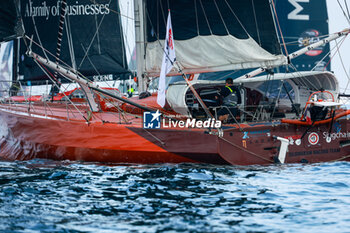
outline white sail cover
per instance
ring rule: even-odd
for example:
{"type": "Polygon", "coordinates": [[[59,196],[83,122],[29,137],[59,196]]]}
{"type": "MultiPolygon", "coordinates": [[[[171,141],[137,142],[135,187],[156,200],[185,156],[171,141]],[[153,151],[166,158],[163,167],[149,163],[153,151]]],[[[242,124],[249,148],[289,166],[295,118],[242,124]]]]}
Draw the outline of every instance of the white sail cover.
{"type": "MultiPolygon", "coordinates": [[[[230,35],[224,36],[210,35],[208,36],[199,36],[186,40],[175,40],[175,45],[178,63],[184,73],[195,73],[212,72],[237,69],[244,69],[260,67],[271,67],[278,66],[288,63],[284,55],[272,55],[261,47],[250,37],[247,39],[238,39],[230,35]]],[[[162,59],[164,53],[162,48],[165,40],[148,43],[146,47],[146,72],[151,76],[158,76],[160,72],[162,59]]],[[[174,75],[178,74],[177,70],[174,67],[172,71],[169,75],[174,75]]]]}
{"type": "MultiPolygon", "coordinates": [[[[168,9],[172,11],[172,23],[178,64],[184,73],[200,73],[253,68],[262,67],[269,68],[282,65],[288,63],[282,54],[274,23],[269,0],[250,1],[244,0],[206,1],[198,1],[178,0],[174,1],[160,0],[146,0],[146,27],[145,71],[148,76],[159,76],[163,53],[162,50],[166,34],[165,27],[166,17],[168,9]]],[[[178,74],[178,70],[173,69],[169,76],[178,74]]]]}

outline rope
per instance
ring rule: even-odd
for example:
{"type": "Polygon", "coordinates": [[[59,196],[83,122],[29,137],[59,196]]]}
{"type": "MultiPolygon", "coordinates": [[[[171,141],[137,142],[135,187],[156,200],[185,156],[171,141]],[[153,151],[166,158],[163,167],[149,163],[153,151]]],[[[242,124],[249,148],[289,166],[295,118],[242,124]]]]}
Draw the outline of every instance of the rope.
{"type": "MultiPolygon", "coordinates": [[[[40,47],[41,47],[43,51],[44,56],[45,54],[46,59],[48,59],[48,57],[44,49],[43,48],[44,48],[41,41],[37,28],[34,17],[34,15],[32,15],[32,19],[34,27],[35,32],[38,38],[39,44],[40,42],[40,47]]],[[[32,0],[29,0],[30,9],[32,9],[32,0]]]]}
{"type": "Polygon", "coordinates": [[[348,80],[345,90],[346,91],[348,87],[350,80],[349,74],[344,65],[344,63],[342,57],[340,53],[340,47],[343,43],[344,42],[346,37],[345,36],[342,40],[340,45],[339,46],[337,41],[336,40],[337,51],[339,55],[340,60],[344,71],[348,80]]]}
{"type": "Polygon", "coordinates": [[[195,10],[196,21],[197,31],[198,37],[200,35],[199,30],[198,16],[197,5],[196,0],[194,0],[195,10]]]}
{"type": "Polygon", "coordinates": [[[244,148],[239,146],[234,143],[229,141],[226,139],[222,137],[217,137],[220,139],[239,149],[248,153],[252,155],[268,162],[273,163],[274,163],[274,161],[261,156],[255,153],[244,148]]]}
{"type": "MultiPolygon", "coordinates": [[[[275,106],[274,107],[271,115],[270,116],[270,121],[272,121],[273,117],[278,106],[279,100],[281,95],[282,89],[284,83],[284,79],[283,81],[282,79],[281,84],[279,88],[279,92],[277,98],[275,102],[275,106]]],[[[288,73],[285,73],[285,77],[287,74],[288,73]]]]}
{"type": "Polygon", "coordinates": [[[206,21],[208,25],[209,30],[211,34],[212,36],[213,34],[213,33],[210,26],[209,22],[207,18],[207,15],[206,14],[201,0],[199,0],[200,4],[202,8],[202,10],[204,14],[206,21]]]}
{"type": "Polygon", "coordinates": [[[163,145],[161,146],[165,146],[165,144],[167,144],[153,134],[146,129],[142,127],[143,130],[145,131],[155,139],[163,145]]]}
{"type": "MultiPolygon", "coordinates": [[[[74,69],[66,63],[63,61],[59,59],[59,60],[61,63],[61,64],[65,65],[67,69],[71,69],[75,71],[79,76],[87,81],[91,81],[89,79],[84,76],[78,71],[74,69]]],[[[35,44],[39,47],[40,47],[44,50],[50,55],[55,58],[57,57],[51,53],[51,52],[47,50],[36,42],[27,36],[26,37],[26,38],[33,42],[35,44]]],[[[48,58],[47,60],[49,60],[48,58]]]]}
{"type": "Polygon", "coordinates": [[[215,4],[216,8],[217,9],[221,19],[223,23],[228,35],[230,35],[229,31],[222,16],[218,6],[216,2],[216,0],[213,0],[214,4],[215,4]]]}
{"type": "Polygon", "coordinates": [[[348,1],[344,0],[347,11],[349,19],[350,17],[350,12],[348,7],[347,2],[348,1]]]}
{"type": "MultiPolygon", "coordinates": [[[[100,74],[99,72],[91,60],[89,56],[87,56],[87,58],[95,71],[99,76],[100,74]]],[[[86,53],[87,51],[84,47],[82,43],[81,46],[84,52],[86,53]]]]}
{"type": "MultiPolygon", "coordinates": [[[[59,88],[56,83],[51,79],[51,77],[55,77],[49,72],[51,71],[47,70],[45,66],[40,63],[40,61],[38,61],[35,57],[34,60],[41,69],[47,76],[51,81],[53,81],[53,85],[55,85],[59,88]]],[[[63,93],[66,98],[73,106],[82,116],[87,122],[89,122],[81,112],[75,105],[66,95],[64,92],[63,93]]]]}
{"type": "MultiPolygon", "coordinates": [[[[115,103],[113,100],[113,102],[109,99],[104,97],[103,94],[100,94],[101,98],[102,98],[107,101],[113,106],[118,109],[118,111],[125,123],[128,123],[129,121],[130,120],[126,119],[126,115],[125,117],[126,112],[125,111],[121,109],[119,105],[113,104],[115,103]]],[[[130,115],[132,115],[131,112],[130,115]]],[[[121,102],[120,100],[119,102],[121,102]]]]}
{"type": "MultiPolygon", "coordinates": [[[[30,40],[32,42],[36,45],[44,50],[46,51],[44,52],[46,52],[54,58],[56,59],[56,56],[54,55],[49,51],[43,47],[43,46],[36,42],[32,39],[27,36],[26,35],[26,39],[30,40]]],[[[58,58],[61,64],[65,65],[67,67],[71,68],[69,65],[62,60],[61,60],[58,58]]],[[[47,58],[47,60],[51,60],[49,59],[47,58]]]]}
{"type": "MultiPolygon", "coordinates": [[[[337,48],[336,52],[332,55],[330,59],[324,68],[323,71],[325,71],[328,66],[329,65],[331,61],[339,51],[339,48],[337,43],[336,41],[337,47],[337,48]]],[[[341,44],[342,46],[342,44],[345,40],[346,36],[342,39],[341,44]]]]}
{"type": "MultiPolygon", "coordinates": [[[[347,16],[345,11],[344,11],[343,7],[340,3],[339,0],[337,0],[338,4],[342,11],[349,24],[350,24],[350,18],[349,20],[350,16],[349,11],[348,12],[349,15],[347,16]]],[[[347,2],[345,1],[344,1],[345,3],[347,2]]],[[[346,6],[347,8],[347,3],[346,6]]],[[[348,11],[348,8],[347,9],[348,11]]]]}
{"type": "Polygon", "coordinates": [[[66,32],[67,30],[68,43],[69,51],[71,59],[73,69],[76,70],[77,68],[76,63],[74,50],[73,43],[72,34],[71,32],[70,19],[68,14],[66,18],[65,17],[66,24],[65,22],[66,32]]]}
{"type": "MultiPolygon", "coordinates": [[[[88,52],[89,52],[92,45],[98,32],[98,30],[99,30],[106,15],[105,13],[102,17],[97,29],[87,49],[87,52],[85,54],[78,67],[79,70],[81,66],[85,60],[86,57],[88,52]]],[[[109,3],[110,4],[112,0],[110,0],[109,3]]]]}
{"type": "MultiPolygon", "coordinates": [[[[201,98],[193,87],[191,83],[189,81],[186,76],[181,69],[177,60],[175,63],[175,64],[172,62],[170,58],[169,58],[167,53],[165,53],[164,49],[159,39],[159,37],[157,34],[157,40],[161,48],[162,48],[163,54],[167,54],[166,55],[168,59],[172,64],[178,71],[182,76],[193,93],[204,110],[208,116],[208,117],[213,118],[214,118],[201,98]]],[[[150,19],[150,17],[147,10],[147,12],[146,13],[151,24],[151,27],[153,27],[152,22],[150,19]]]]}
{"type": "MultiPolygon", "coordinates": [[[[61,10],[59,24],[58,35],[57,39],[56,56],[57,58],[60,57],[61,51],[62,40],[63,34],[63,28],[65,19],[66,9],[67,5],[66,0],[62,0],[61,5],[61,10]]],[[[57,79],[57,72],[55,72],[55,76],[57,79]]],[[[56,59],[56,64],[58,64],[58,60],[56,59]]]]}
{"type": "MultiPolygon", "coordinates": [[[[158,41],[159,39],[159,34],[160,28],[159,21],[160,23],[159,17],[159,13],[158,15],[159,11],[159,5],[157,0],[157,28],[155,34],[157,38],[158,41]]],[[[146,12],[148,16],[150,24],[152,25],[152,22],[150,19],[147,7],[146,8],[146,12]]],[[[153,26],[151,27],[154,28],[155,31],[155,28],[153,26]]]]}
{"type": "Polygon", "coordinates": [[[254,0],[252,0],[252,5],[254,17],[256,29],[259,43],[260,47],[262,45],[261,41],[260,34],[258,27],[257,19],[256,14],[254,2],[254,0]]]}
{"type": "MultiPolygon", "coordinates": [[[[105,4],[104,7],[108,9],[110,9],[108,10],[123,17],[127,18],[131,20],[134,20],[134,18],[128,16],[123,14],[120,13],[122,12],[118,12],[108,7],[107,8],[105,4]]],[[[101,4],[96,2],[96,0],[91,0],[89,1],[97,5],[103,5],[101,4]]]]}
{"type": "Polygon", "coordinates": [[[350,158],[350,155],[346,155],[348,156],[344,156],[338,159],[332,160],[328,162],[335,162],[344,160],[348,158],[350,158]]]}
{"type": "Polygon", "coordinates": [[[166,18],[166,16],[164,14],[164,10],[162,5],[162,1],[160,1],[160,6],[163,19],[164,25],[167,25],[166,18]]]}
{"type": "Polygon", "coordinates": [[[280,25],[277,13],[274,2],[274,0],[271,0],[272,5],[273,7],[274,13],[276,17],[276,20],[279,30],[283,44],[286,54],[286,56],[289,56],[288,52],[284,39],[282,31],[280,25]]]}
{"type": "Polygon", "coordinates": [[[236,19],[240,25],[247,35],[249,38],[250,36],[246,29],[235,13],[227,1],[228,0],[225,0],[225,2],[236,19]]]}
{"type": "MultiPolygon", "coordinates": [[[[308,84],[314,88],[315,90],[319,91],[320,89],[315,86],[316,85],[307,79],[305,78],[301,79],[298,80],[304,85],[304,86],[308,88],[308,90],[312,90],[308,87],[308,84]]],[[[302,73],[299,71],[298,70],[294,65],[293,63],[288,64],[294,69],[296,73],[299,73],[297,74],[301,76],[299,77],[303,77],[302,73]]]]}
{"type": "MultiPolygon", "coordinates": [[[[56,55],[56,65],[60,64],[59,63],[58,58],[59,58],[61,53],[61,49],[63,33],[63,28],[65,20],[66,11],[67,5],[66,0],[62,0],[61,4],[60,15],[59,25],[58,32],[57,40],[56,55]]],[[[58,73],[59,72],[55,71],[54,76],[56,81],[58,81],[58,73]]],[[[54,95],[54,89],[52,89],[52,99],[54,95]]],[[[59,85],[57,86],[59,87],[62,85],[60,84],[62,83],[58,82],[59,85]]]]}
{"type": "Polygon", "coordinates": [[[335,47],[334,47],[332,48],[331,48],[323,58],[310,70],[313,71],[314,71],[318,65],[322,63],[330,54],[331,52],[335,47]]]}

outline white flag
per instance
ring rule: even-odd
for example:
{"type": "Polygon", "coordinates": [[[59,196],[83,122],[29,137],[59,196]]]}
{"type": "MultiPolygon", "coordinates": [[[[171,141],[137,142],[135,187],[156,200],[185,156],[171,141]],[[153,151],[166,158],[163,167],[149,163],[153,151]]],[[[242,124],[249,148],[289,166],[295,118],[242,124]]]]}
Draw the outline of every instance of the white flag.
{"type": "Polygon", "coordinates": [[[164,107],[165,103],[165,95],[166,83],[165,79],[166,75],[170,72],[176,59],[175,53],[175,49],[173,37],[173,32],[171,24],[170,10],[169,13],[167,21],[167,32],[164,47],[164,53],[162,62],[161,73],[160,73],[158,90],[157,103],[162,107],[164,107]]]}

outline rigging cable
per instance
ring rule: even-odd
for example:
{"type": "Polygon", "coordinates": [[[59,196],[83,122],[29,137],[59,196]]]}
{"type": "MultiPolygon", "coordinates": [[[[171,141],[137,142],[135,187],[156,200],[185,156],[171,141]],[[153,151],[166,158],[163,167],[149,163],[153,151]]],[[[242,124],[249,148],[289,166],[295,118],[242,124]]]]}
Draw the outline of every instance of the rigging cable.
{"type": "Polygon", "coordinates": [[[239,19],[238,17],[233,10],[227,1],[228,0],[225,0],[225,2],[236,19],[242,28],[250,39],[250,36],[248,32],[242,23],[239,19]]]}
{"type": "Polygon", "coordinates": [[[73,41],[72,37],[70,21],[69,15],[68,13],[66,18],[65,16],[65,20],[66,22],[65,24],[67,33],[68,41],[68,46],[71,59],[73,69],[75,70],[77,69],[75,57],[73,41]]]}
{"type": "MultiPolygon", "coordinates": [[[[55,62],[57,66],[59,63],[58,58],[60,57],[61,51],[62,40],[63,34],[63,30],[65,19],[67,5],[66,0],[62,0],[61,2],[60,13],[59,25],[58,32],[57,40],[56,53],[56,60],[55,62]]],[[[52,99],[56,91],[58,93],[60,88],[57,89],[53,88],[51,89],[52,93],[52,99]]],[[[56,71],[55,70],[54,76],[56,81],[58,81],[58,72],[56,71]]],[[[61,84],[62,83],[58,82],[58,87],[62,86],[61,85],[61,84]]],[[[55,85],[54,87],[56,87],[55,85]]]]}
{"type": "MultiPolygon", "coordinates": [[[[161,43],[158,34],[157,36],[157,40],[163,52],[174,67],[178,69],[178,71],[184,79],[186,82],[188,86],[193,93],[204,110],[208,116],[208,117],[213,118],[214,118],[201,98],[198,94],[196,90],[195,90],[190,82],[185,75],[180,67],[181,64],[177,61],[173,62],[171,62],[171,60],[168,56],[168,55],[165,51],[161,43]]],[[[146,14],[151,25],[149,26],[153,27],[152,20],[151,22],[150,16],[147,10],[146,9],[146,14]]],[[[164,40],[164,44],[165,46],[165,42],[164,40]]]]}
{"type": "MultiPolygon", "coordinates": [[[[129,1],[127,1],[127,6],[128,4],[127,11],[127,16],[126,14],[122,14],[121,11],[119,12],[104,5],[103,6],[111,12],[121,16],[122,17],[126,18],[127,22],[126,28],[125,31],[123,27],[121,22],[120,27],[120,31],[124,33],[120,33],[121,41],[124,41],[124,43],[122,43],[123,49],[123,58],[124,56],[123,62],[123,66],[124,68],[128,66],[128,64],[125,64],[125,60],[127,63],[127,59],[124,58],[127,57],[127,53],[126,48],[126,46],[131,57],[132,55],[131,49],[129,43],[126,42],[129,41],[126,31],[127,29],[128,31],[129,20],[133,20],[134,22],[134,18],[129,16],[129,1]],[[125,36],[125,40],[124,40],[123,35],[125,36]]],[[[79,65],[79,69],[81,66],[83,61],[87,58],[94,69],[99,76],[100,74],[91,60],[88,55],[88,53],[94,40],[100,29],[103,20],[105,15],[103,15],[103,16],[100,23],[97,23],[97,19],[95,15],[96,28],[96,32],[92,39],[91,43],[90,44],[87,49],[83,47],[82,43],[81,45],[85,53],[84,57],[82,61],[79,65]]],[[[91,0],[89,1],[97,5],[103,5],[101,4],[96,2],[96,0],[91,0]]],[[[99,36],[97,36],[99,53],[100,52],[101,53],[100,49],[99,36]]],[[[74,70],[77,70],[76,66],[75,64],[74,70]]],[[[105,82],[110,88],[110,85],[105,81],[105,82]]],[[[108,6],[110,5],[111,1],[109,1],[108,6]]],[[[118,1],[120,5],[121,3],[123,3],[118,1]]],[[[121,6],[119,6],[120,10],[121,6]]],[[[134,32],[133,30],[130,31],[134,32]]]]}
{"type": "MultiPolygon", "coordinates": [[[[300,80],[299,78],[299,82],[303,84],[302,85],[306,87],[311,91],[310,86],[314,88],[314,90],[320,91],[320,88],[315,85],[314,83],[309,80],[305,78],[301,78],[300,80]]],[[[293,63],[288,64],[291,66],[300,77],[301,77],[305,76],[295,67],[293,63]]]]}
{"type": "Polygon", "coordinates": [[[120,12],[118,12],[113,9],[112,9],[105,5],[100,4],[102,3],[97,3],[96,0],[91,0],[89,1],[97,5],[98,6],[102,6],[112,12],[121,16],[122,17],[129,18],[127,19],[133,20],[135,19],[132,17],[127,16],[129,15],[125,15],[120,12]]]}
{"type": "Polygon", "coordinates": [[[320,58],[320,62],[319,60],[316,65],[311,69],[311,71],[315,71],[316,68],[319,67],[320,64],[328,57],[329,57],[329,56],[331,53],[335,48],[336,47],[331,48],[326,54],[326,55],[323,56],[321,60],[320,58]]]}
{"type": "MultiPolygon", "coordinates": [[[[31,18],[32,18],[34,29],[36,34],[38,38],[38,40],[41,46],[41,48],[44,48],[41,41],[37,28],[34,17],[34,13],[31,18]]],[[[30,9],[33,9],[32,4],[32,0],[29,0],[29,5],[30,9]]],[[[46,58],[47,60],[48,58],[48,57],[44,49],[42,49],[43,53],[46,58]]]]}
{"type": "MultiPolygon", "coordinates": [[[[65,68],[68,69],[73,70],[73,72],[77,75],[79,75],[79,77],[89,82],[91,82],[91,81],[78,71],[73,69],[73,68],[63,61],[59,59],[60,63],[66,66],[65,68]]],[[[54,56],[50,51],[47,50],[32,39],[27,36],[26,37],[27,39],[31,41],[39,47],[40,47],[44,50],[50,55],[55,58],[55,54],[54,56]]]]}
{"type": "MultiPolygon", "coordinates": [[[[339,51],[339,49],[338,47],[336,51],[336,52],[332,55],[330,59],[324,68],[323,70],[324,72],[326,68],[327,68],[331,61],[339,51]]],[[[346,35],[343,39],[342,37],[341,46],[344,41],[345,41],[346,35]]],[[[339,46],[338,45],[336,41],[337,47],[339,46]]]]}
{"type": "Polygon", "coordinates": [[[205,17],[206,21],[208,25],[209,30],[211,34],[212,36],[213,34],[213,33],[209,23],[209,21],[206,14],[204,7],[201,0],[199,0],[201,7],[205,17]]]}
{"type": "Polygon", "coordinates": [[[200,35],[199,28],[198,16],[197,5],[196,0],[194,0],[195,11],[196,21],[197,33],[198,37],[200,35]]]}
{"type": "Polygon", "coordinates": [[[252,5],[254,17],[256,29],[259,43],[260,47],[262,45],[260,35],[260,31],[259,33],[257,18],[255,9],[254,0],[252,0],[252,5]]]}
{"type": "MultiPolygon", "coordinates": [[[[55,76],[51,74],[49,70],[34,57],[34,60],[37,64],[42,70],[49,78],[53,83],[53,85],[57,85],[52,78],[55,76]]],[[[82,112],[78,109],[76,105],[68,98],[64,92],[63,93],[66,98],[74,107],[82,116],[87,122],[89,122],[82,112]]]]}
{"type": "MultiPolygon", "coordinates": [[[[342,11],[350,26],[350,19],[349,10],[348,12],[348,16],[345,11],[346,10],[344,10],[342,5],[340,4],[339,0],[337,0],[338,4],[342,11]]],[[[345,3],[347,2],[345,1],[344,1],[345,3]]],[[[347,3],[346,6],[347,8],[347,3]]],[[[348,11],[348,8],[347,9],[348,11]]]]}
{"type": "Polygon", "coordinates": [[[274,13],[276,17],[276,20],[279,30],[283,44],[285,50],[286,56],[289,56],[288,52],[284,39],[282,31],[280,25],[277,13],[274,2],[274,0],[271,0],[272,5],[273,7],[274,13]]]}
{"type": "Polygon", "coordinates": [[[168,25],[167,24],[166,16],[164,14],[164,10],[162,5],[162,1],[160,1],[160,6],[163,19],[164,25],[168,25]]]}
{"type": "MultiPolygon", "coordinates": [[[[87,52],[85,54],[78,67],[78,69],[80,69],[82,65],[85,60],[87,55],[88,55],[88,51],[89,52],[94,41],[97,34],[97,30],[92,38],[90,43],[87,49],[87,52]]],[[[105,13],[102,17],[100,23],[99,21],[98,30],[99,30],[106,15],[105,13]]],[[[112,0],[110,0],[108,4],[110,4],[112,0]]]]}
{"type": "MultiPolygon", "coordinates": [[[[281,80],[281,84],[279,88],[279,92],[277,96],[273,110],[270,116],[270,121],[272,121],[273,117],[274,116],[279,103],[280,98],[282,91],[284,83],[284,80],[281,80]]],[[[287,74],[288,73],[283,74],[286,76],[287,74]]]]}
{"type": "Polygon", "coordinates": [[[342,57],[340,53],[340,47],[344,41],[345,40],[345,36],[343,40],[342,40],[340,45],[339,46],[337,41],[336,40],[337,51],[339,55],[340,60],[344,71],[348,80],[347,84],[345,88],[345,92],[346,91],[348,87],[350,82],[350,78],[348,73],[344,65],[344,63],[342,57]]]}
{"type": "Polygon", "coordinates": [[[344,0],[346,8],[348,15],[349,20],[350,18],[350,12],[348,7],[347,2],[348,1],[344,0]]]}
{"type": "Polygon", "coordinates": [[[219,8],[216,2],[216,0],[213,0],[215,5],[217,9],[221,19],[223,23],[228,35],[230,35],[229,31],[224,20],[222,16],[219,8]]]}

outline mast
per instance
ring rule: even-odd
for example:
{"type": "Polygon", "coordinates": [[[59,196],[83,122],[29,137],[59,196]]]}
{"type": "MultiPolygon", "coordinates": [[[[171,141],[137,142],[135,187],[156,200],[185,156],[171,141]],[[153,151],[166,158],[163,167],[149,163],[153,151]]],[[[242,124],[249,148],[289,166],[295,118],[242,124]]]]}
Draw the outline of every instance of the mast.
{"type": "Polygon", "coordinates": [[[12,81],[14,82],[18,81],[19,65],[19,57],[20,43],[20,39],[17,39],[13,41],[13,56],[12,75],[12,81]]]}
{"type": "Polygon", "coordinates": [[[138,87],[138,91],[139,93],[143,92],[147,90],[146,82],[147,82],[143,74],[145,70],[144,66],[145,52],[145,26],[144,28],[145,17],[144,12],[145,8],[144,1],[142,0],[134,0],[134,4],[135,24],[136,47],[137,61],[137,73],[138,87]]]}
{"type": "MultiPolygon", "coordinates": [[[[65,20],[66,10],[67,5],[66,0],[64,0],[61,2],[60,9],[60,13],[59,26],[57,39],[56,56],[56,64],[59,64],[59,58],[61,53],[61,49],[63,33],[63,28],[65,20]]],[[[58,74],[56,71],[54,75],[56,79],[58,78],[58,74]]],[[[60,85],[60,83],[57,84],[60,85]]]]}

